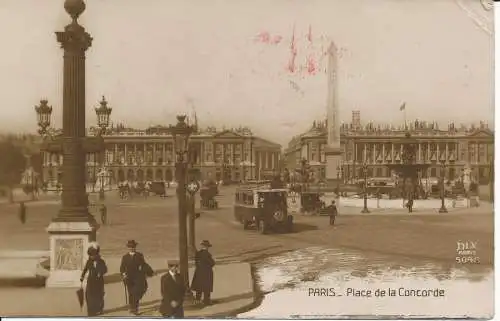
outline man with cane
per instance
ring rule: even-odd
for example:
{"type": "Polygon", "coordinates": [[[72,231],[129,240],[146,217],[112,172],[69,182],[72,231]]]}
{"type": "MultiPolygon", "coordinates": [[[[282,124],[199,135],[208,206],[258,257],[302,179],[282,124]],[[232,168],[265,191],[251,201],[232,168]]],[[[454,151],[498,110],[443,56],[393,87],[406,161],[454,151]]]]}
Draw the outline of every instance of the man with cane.
{"type": "Polygon", "coordinates": [[[139,307],[139,302],[146,292],[148,288],[147,277],[151,277],[154,273],[150,265],[146,263],[144,256],[142,253],[135,251],[138,244],[135,240],[129,240],[127,243],[128,253],[123,256],[120,267],[120,271],[125,287],[126,301],[129,306],[130,312],[135,315],[139,315],[138,309],[139,307]]]}

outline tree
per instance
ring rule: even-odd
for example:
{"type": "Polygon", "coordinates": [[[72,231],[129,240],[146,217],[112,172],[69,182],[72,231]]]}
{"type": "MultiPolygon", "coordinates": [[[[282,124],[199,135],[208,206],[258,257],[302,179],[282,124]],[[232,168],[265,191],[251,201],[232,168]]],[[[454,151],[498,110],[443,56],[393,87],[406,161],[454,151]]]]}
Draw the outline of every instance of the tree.
{"type": "Polygon", "coordinates": [[[22,172],[24,171],[26,164],[26,159],[23,152],[22,148],[16,145],[10,140],[0,141],[0,186],[7,187],[9,190],[9,201],[13,203],[13,192],[12,188],[16,185],[20,183],[21,179],[22,172]]]}

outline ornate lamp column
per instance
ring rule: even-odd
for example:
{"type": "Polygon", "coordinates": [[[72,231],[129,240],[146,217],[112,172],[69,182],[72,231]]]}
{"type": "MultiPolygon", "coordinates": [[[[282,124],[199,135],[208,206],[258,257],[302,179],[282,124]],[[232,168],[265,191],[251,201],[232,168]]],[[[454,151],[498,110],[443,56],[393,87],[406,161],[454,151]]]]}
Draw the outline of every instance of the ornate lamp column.
{"type": "Polygon", "coordinates": [[[180,272],[184,280],[186,288],[186,296],[185,304],[188,305],[193,302],[193,298],[191,290],[189,288],[188,252],[187,207],[187,182],[188,150],[189,137],[195,129],[185,122],[186,116],[184,115],[180,115],[176,117],[178,122],[175,126],[169,126],[169,132],[172,134],[174,143],[174,149],[177,157],[175,162],[176,170],[177,190],[179,225],[179,250],[180,272]]]}
{"type": "MultiPolygon", "coordinates": [[[[63,86],[63,116],[62,135],[55,139],[45,139],[42,150],[63,154],[62,173],[62,208],[47,229],[50,235],[50,275],[46,283],[48,287],[77,287],[81,285],[79,279],[86,257],[86,252],[89,242],[95,240],[98,226],[94,218],[88,211],[88,199],[86,191],[86,153],[92,153],[100,151],[103,145],[101,139],[93,137],[86,137],[85,114],[85,52],[91,45],[92,38],[77,21],[85,9],[85,3],[81,0],[66,0],[64,4],[65,11],[72,17],[72,22],[66,26],[64,32],[56,32],[57,39],[64,51],[63,86]]],[[[40,133],[44,135],[50,123],[50,111],[45,107],[39,106],[36,110],[38,114],[40,133]]]]}
{"type": "Polygon", "coordinates": [[[365,163],[363,163],[362,168],[364,179],[363,190],[364,204],[361,213],[370,213],[369,209],[368,211],[367,200],[367,182],[368,166],[365,161],[365,163]]]}
{"type": "Polygon", "coordinates": [[[445,161],[446,161],[443,157],[440,161],[441,165],[441,208],[439,209],[439,213],[446,213],[448,212],[446,207],[445,204],[445,161]]]}
{"type": "Polygon", "coordinates": [[[340,184],[341,172],[340,174],[341,167],[339,166],[337,166],[336,171],[337,169],[337,174],[336,172],[337,178],[337,187],[336,185],[337,193],[337,204],[340,197],[340,184]]]}
{"type": "MultiPolygon", "coordinates": [[[[110,116],[112,109],[107,106],[108,102],[106,100],[103,95],[100,103],[100,107],[94,109],[96,113],[97,119],[97,124],[99,128],[98,134],[99,138],[104,136],[109,125],[110,116]]],[[[100,169],[99,171],[100,175],[104,175],[106,171],[105,166],[105,147],[99,155],[99,165],[100,169]]],[[[99,192],[99,200],[104,202],[105,196],[103,178],[101,178],[101,184],[99,192]]]]}

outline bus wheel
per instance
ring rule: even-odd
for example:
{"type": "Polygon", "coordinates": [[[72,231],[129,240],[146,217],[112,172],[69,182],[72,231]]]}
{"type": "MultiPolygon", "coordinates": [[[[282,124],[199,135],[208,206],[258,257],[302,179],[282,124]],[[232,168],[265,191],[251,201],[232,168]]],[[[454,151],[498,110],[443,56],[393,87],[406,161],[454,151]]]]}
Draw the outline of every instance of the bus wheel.
{"type": "Polygon", "coordinates": [[[266,234],[267,232],[267,228],[266,224],[264,220],[262,220],[258,222],[258,230],[260,234],[266,234]]]}

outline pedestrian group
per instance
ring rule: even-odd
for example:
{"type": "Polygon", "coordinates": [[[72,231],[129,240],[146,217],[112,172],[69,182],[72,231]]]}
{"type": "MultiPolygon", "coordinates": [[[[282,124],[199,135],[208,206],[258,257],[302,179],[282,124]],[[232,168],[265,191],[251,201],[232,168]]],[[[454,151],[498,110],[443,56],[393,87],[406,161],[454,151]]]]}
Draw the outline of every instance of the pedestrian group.
{"type": "MultiPolygon", "coordinates": [[[[179,261],[172,259],[167,261],[168,271],[161,278],[160,284],[161,288],[161,303],[159,309],[161,316],[169,318],[184,318],[184,297],[191,291],[195,291],[195,304],[212,305],[211,294],[213,290],[213,284],[214,276],[213,269],[215,262],[209,250],[212,246],[208,240],[203,240],[200,244],[200,250],[196,251],[195,262],[195,270],[190,288],[183,276],[179,272],[179,261]]],[[[141,301],[148,289],[147,278],[154,276],[155,272],[147,262],[143,254],[137,251],[138,243],[134,240],[129,240],[126,245],[128,252],[121,258],[120,270],[125,292],[125,297],[130,313],[134,315],[139,315],[139,306],[141,301]]],[[[96,243],[92,243],[87,251],[88,257],[81,275],[81,286],[83,290],[85,277],[87,279],[84,298],[87,306],[87,316],[98,316],[104,314],[104,298],[105,294],[104,277],[108,271],[106,263],[100,254],[100,246],[96,243]]]]}

